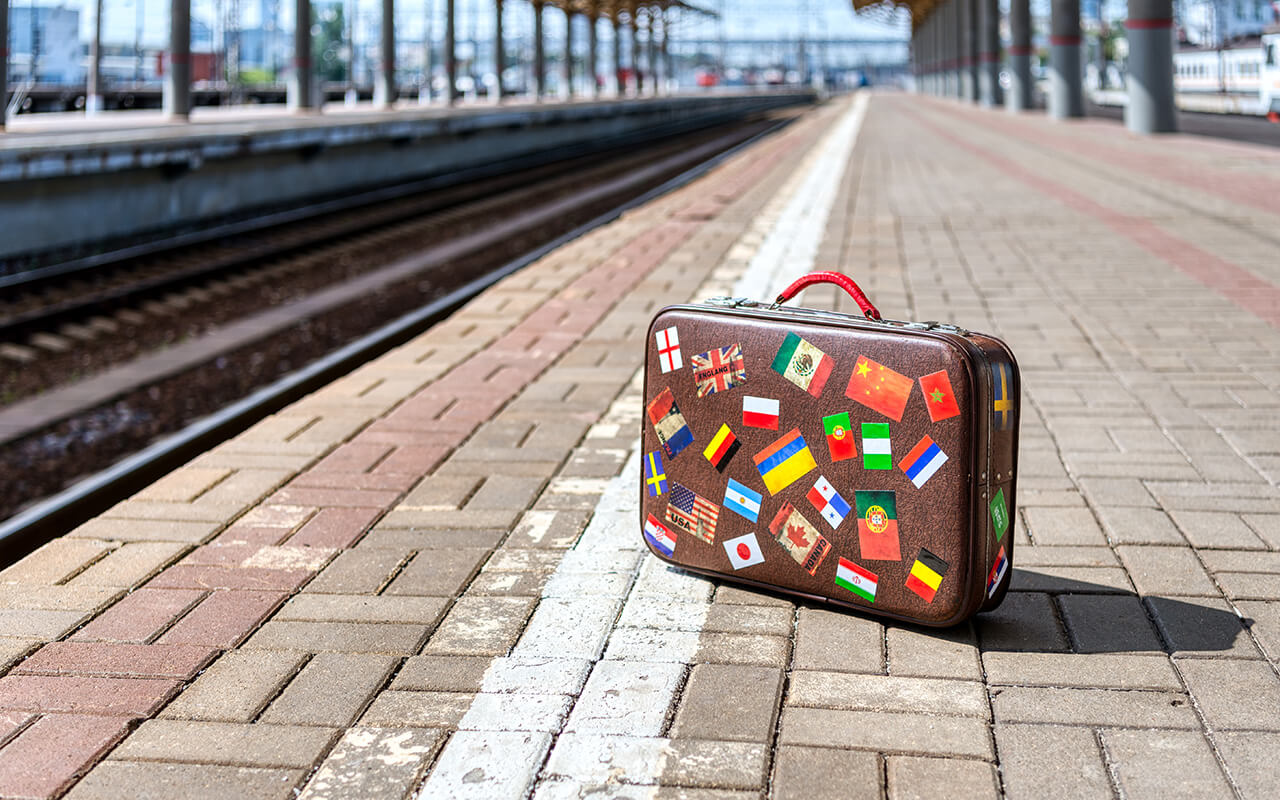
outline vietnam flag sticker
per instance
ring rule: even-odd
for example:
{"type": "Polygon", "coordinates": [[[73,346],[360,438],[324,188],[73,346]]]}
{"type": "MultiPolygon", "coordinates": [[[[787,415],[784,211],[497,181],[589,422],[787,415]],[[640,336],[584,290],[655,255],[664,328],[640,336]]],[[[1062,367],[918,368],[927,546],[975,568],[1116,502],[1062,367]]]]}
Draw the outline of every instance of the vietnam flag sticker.
{"type": "Polygon", "coordinates": [[[837,414],[830,415],[822,418],[824,430],[832,463],[856,457],[857,453],[849,414],[845,411],[837,414]]]}
{"type": "Polygon", "coordinates": [[[835,584],[855,594],[868,602],[874,602],[878,581],[877,575],[842,557],[839,558],[835,580],[835,584]]]}
{"type": "Polygon", "coordinates": [[[947,372],[943,370],[918,378],[924,395],[928,412],[933,422],[939,422],[959,415],[960,412],[947,372]]]}

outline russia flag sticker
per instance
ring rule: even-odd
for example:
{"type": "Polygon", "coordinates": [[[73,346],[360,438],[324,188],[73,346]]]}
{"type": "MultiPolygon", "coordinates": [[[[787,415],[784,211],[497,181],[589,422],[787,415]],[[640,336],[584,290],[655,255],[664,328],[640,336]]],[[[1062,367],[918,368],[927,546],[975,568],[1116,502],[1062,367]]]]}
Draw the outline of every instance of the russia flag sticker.
{"type": "Polygon", "coordinates": [[[917,488],[921,488],[925,483],[947,460],[947,456],[927,434],[915,446],[898,465],[917,488]]]}

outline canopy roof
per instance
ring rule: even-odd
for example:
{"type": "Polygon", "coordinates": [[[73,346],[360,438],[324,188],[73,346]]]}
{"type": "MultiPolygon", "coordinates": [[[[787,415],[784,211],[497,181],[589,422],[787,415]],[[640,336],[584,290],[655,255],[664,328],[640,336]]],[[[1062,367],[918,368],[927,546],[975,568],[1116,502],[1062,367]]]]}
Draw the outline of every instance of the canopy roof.
{"type": "Polygon", "coordinates": [[[898,8],[906,8],[911,14],[913,27],[918,27],[922,21],[932,14],[935,8],[942,4],[943,0],[851,0],[855,12],[869,16],[874,16],[879,12],[887,16],[892,16],[898,8]]]}
{"type": "Polygon", "coordinates": [[[545,4],[571,13],[594,15],[609,19],[615,19],[621,16],[630,16],[638,12],[659,12],[669,10],[679,10],[716,18],[717,13],[680,0],[547,0],[545,4]]]}

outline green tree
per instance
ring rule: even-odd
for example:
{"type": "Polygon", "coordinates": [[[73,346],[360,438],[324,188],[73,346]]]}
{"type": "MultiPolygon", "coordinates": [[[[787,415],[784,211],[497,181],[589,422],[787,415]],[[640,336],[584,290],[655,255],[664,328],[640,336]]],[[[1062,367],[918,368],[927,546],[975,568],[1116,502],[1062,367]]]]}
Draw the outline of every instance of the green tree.
{"type": "Polygon", "coordinates": [[[313,61],[320,81],[341,82],[348,80],[348,62],[345,56],[347,49],[345,40],[346,28],[343,4],[338,2],[323,4],[313,3],[313,61]]]}

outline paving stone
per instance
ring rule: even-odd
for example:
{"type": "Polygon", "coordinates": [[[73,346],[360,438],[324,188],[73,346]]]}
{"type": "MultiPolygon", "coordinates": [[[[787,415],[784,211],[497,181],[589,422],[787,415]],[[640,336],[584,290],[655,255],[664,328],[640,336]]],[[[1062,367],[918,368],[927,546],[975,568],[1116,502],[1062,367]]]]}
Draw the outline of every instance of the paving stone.
{"type": "Polygon", "coordinates": [[[894,756],[887,759],[887,773],[888,795],[891,800],[927,800],[938,797],[953,796],[968,798],[996,798],[1000,796],[994,766],[979,761],[903,756],[894,756]]]}
{"type": "Polygon", "coordinates": [[[336,731],[327,728],[280,725],[156,719],[143,722],[112,754],[113,759],[123,760],[218,764],[258,767],[292,767],[308,769],[326,752],[336,737],[336,731]]]}
{"type": "Polygon", "coordinates": [[[19,637],[26,637],[49,641],[58,639],[78,626],[87,614],[79,611],[58,611],[15,609],[0,609],[0,629],[6,636],[19,637]]]}
{"type": "Polygon", "coordinates": [[[159,713],[162,718],[241,722],[248,722],[256,718],[260,712],[279,692],[282,686],[300,669],[307,659],[304,653],[276,651],[237,651],[227,652],[159,713]]]}
{"type": "Polygon", "coordinates": [[[619,628],[614,629],[610,635],[604,656],[606,660],[629,661],[662,661],[685,664],[694,659],[700,648],[702,634],[690,631],[669,631],[647,628],[619,628]]]}
{"type": "Polygon", "coordinates": [[[378,800],[389,797],[404,797],[417,785],[435,753],[444,741],[444,732],[433,729],[394,729],[359,727],[347,731],[303,790],[299,800],[378,800]]]}
{"type": "Polygon", "coordinates": [[[521,632],[529,612],[535,601],[531,598],[501,597],[472,597],[464,596],[457,601],[430,639],[422,652],[433,655],[505,655],[515,643],[521,632]]]}
{"type": "Polygon", "coordinates": [[[975,635],[970,626],[959,626],[950,630],[920,630],[902,627],[890,627],[886,629],[887,660],[890,674],[903,677],[930,677],[981,680],[982,675],[975,635]]]}
{"type": "Polygon", "coordinates": [[[1118,547],[1117,551],[1140,593],[1147,595],[1195,595],[1216,596],[1220,594],[1208,577],[1193,551],[1187,548],[1126,546],[1118,547]]]}
{"type": "Polygon", "coordinates": [[[780,746],[803,745],[819,747],[862,749],[886,753],[909,753],[933,755],[949,755],[989,759],[993,756],[987,722],[978,718],[812,708],[787,707],[782,711],[779,741],[780,746]]]}
{"type": "Polygon", "coordinates": [[[367,595],[336,595],[303,593],[294,597],[272,617],[279,621],[334,621],[376,623],[381,622],[414,623],[432,626],[437,622],[448,604],[448,599],[441,597],[398,597],[367,595]]]}
{"type": "Polygon", "coordinates": [[[1024,508],[1024,514],[1032,539],[1039,545],[1106,545],[1106,539],[1091,512],[1086,508],[1040,507],[1024,508]]]}
{"type": "Polygon", "coordinates": [[[128,719],[117,716],[96,716],[80,714],[54,714],[44,716],[28,727],[0,751],[0,797],[50,797],[60,792],[104,752],[127,732],[128,719]]]}
{"type": "Polygon", "coordinates": [[[992,685],[1134,689],[1146,689],[1181,692],[1182,686],[1168,657],[1163,654],[1065,654],[990,652],[982,656],[987,682],[992,685]]]}
{"type": "Polygon", "coordinates": [[[177,589],[144,589],[135,590],[92,620],[70,638],[74,641],[116,641],[141,643],[150,639],[206,596],[204,591],[199,590],[177,589]]]}
{"type": "Polygon", "coordinates": [[[1058,598],[1058,603],[1075,651],[1079,653],[1127,652],[1163,652],[1164,648],[1148,618],[1142,602],[1133,595],[1065,595],[1058,598]]]}
{"type": "Polygon", "coordinates": [[[827,672],[796,671],[791,674],[786,702],[790,706],[799,706],[887,712],[952,714],[990,719],[988,696],[982,685],[976,682],[827,672]]]}
{"type": "Polygon", "coordinates": [[[1114,544],[1153,545],[1185,545],[1186,541],[1166,514],[1158,509],[1122,506],[1118,507],[1104,506],[1099,508],[1099,515],[1110,542],[1114,544]]]}
{"type": "Polygon", "coordinates": [[[701,663],[752,665],[782,668],[790,661],[790,640],[784,637],[703,632],[699,639],[698,651],[692,660],[701,663]]]}
{"type": "Polygon", "coordinates": [[[108,760],[97,766],[65,796],[70,800],[93,800],[128,797],[132,800],[170,800],[175,797],[197,797],[224,796],[260,800],[283,800],[294,797],[295,787],[306,773],[298,770],[268,769],[216,765],[176,764],[115,761],[108,760]]]}
{"type": "Polygon", "coordinates": [[[541,733],[485,732],[460,731],[450,738],[422,788],[422,797],[474,798],[481,800],[497,797],[523,797],[531,787],[550,744],[550,735],[541,733]]]}
{"type": "Polygon", "coordinates": [[[99,517],[89,521],[67,534],[68,539],[104,539],[125,542],[157,541],[180,542],[193,544],[205,541],[221,528],[224,518],[214,521],[188,521],[142,518],[132,519],[99,517]]]}
{"type": "Polygon", "coordinates": [[[420,595],[451,596],[459,594],[490,554],[487,549],[456,549],[442,551],[436,550],[419,553],[395,578],[385,591],[388,595],[420,595]]]}
{"type": "Polygon", "coordinates": [[[1132,720],[1146,728],[1198,729],[1199,724],[1188,698],[1181,694],[1165,692],[1076,688],[1071,689],[1014,687],[993,692],[992,706],[998,723],[1017,722],[1067,724],[1100,726],[1115,724],[1117,720],[1132,720]]]}
{"type": "Polygon", "coordinates": [[[769,594],[761,591],[737,587],[726,584],[722,584],[715,587],[715,604],[729,604],[755,606],[768,606],[795,610],[795,603],[785,597],[769,594]]]}
{"type": "Polygon", "coordinates": [[[114,587],[97,587],[82,585],[37,586],[12,583],[0,585],[0,608],[15,610],[43,610],[97,612],[126,594],[122,589],[114,587]]]}
{"type": "Polygon", "coordinates": [[[131,588],[140,584],[160,569],[174,561],[188,548],[187,544],[172,542],[139,542],[124,544],[95,562],[72,580],[73,585],[120,587],[131,588]]]}
{"type": "Polygon", "coordinates": [[[1280,734],[1251,732],[1214,732],[1214,742],[1232,778],[1245,797],[1252,798],[1276,797],[1280,793],[1280,771],[1275,769],[1275,756],[1280,750],[1280,734]]]}
{"type": "Polygon", "coordinates": [[[382,688],[391,672],[399,664],[398,659],[387,656],[339,653],[318,653],[299,673],[261,716],[260,722],[287,725],[315,725],[339,728],[350,725],[377,691],[382,688]]]}
{"type": "Polygon", "coordinates": [[[1193,547],[1207,549],[1238,549],[1265,550],[1267,546],[1245,523],[1239,515],[1223,512],[1173,511],[1171,516],[1193,547]]]}
{"type": "Polygon", "coordinates": [[[975,618],[974,625],[984,652],[1001,651],[1065,652],[1069,649],[1068,641],[1051,598],[1047,595],[1036,593],[1010,593],[998,608],[975,618]]]}
{"type": "Polygon", "coordinates": [[[806,608],[800,608],[797,618],[795,652],[793,661],[794,669],[829,671],[843,671],[880,673],[883,669],[883,649],[884,627],[880,623],[846,613],[806,608]]]}
{"type": "Polygon", "coordinates": [[[404,555],[411,551],[434,550],[445,550],[455,548],[492,548],[498,545],[506,535],[506,531],[497,529],[416,530],[410,529],[379,529],[375,528],[356,545],[355,550],[380,549],[393,550],[404,555]]]}
{"type": "Polygon", "coordinates": [[[1248,526],[1272,548],[1280,550],[1280,514],[1244,514],[1240,516],[1248,526]]]}
{"type": "Polygon", "coordinates": [[[553,734],[559,732],[573,702],[573,697],[562,694],[526,693],[514,694],[485,692],[476,695],[465,715],[458,724],[459,730],[498,731],[540,731],[553,734]]]}
{"type": "Polygon", "coordinates": [[[1236,658],[1256,658],[1261,656],[1246,632],[1241,620],[1225,601],[1213,598],[1197,598],[1182,600],[1158,597],[1147,598],[1146,603],[1163,637],[1175,655],[1224,655],[1236,658]]]}
{"type": "Polygon", "coordinates": [[[0,637],[0,675],[13,664],[17,662],[36,649],[42,643],[37,639],[0,637]]]}
{"type": "Polygon", "coordinates": [[[1120,567],[1039,566],[1032,569],[1014,568],[1010,586],[1010,592],[1036,592],[1054,594],[1078,593],[1091,594],[1107,593],[1116,594],[1134,594],[1135,590],[1126,572],[1120,567]]]}
{"type": "MultiPolygon", "coordinates": [[[[549,598],[539,603],[519,640],[518,651],[520,655],[527,656],[596,659],[602,653],[611,626],[618,613],[619,602],[606,598],[577,597],[572,599],[562,598],[549,598]]],[[[618,624],[625,624],[628,610],[624,610],[618,624]]]]}
{"type": "Polygon", "coordinates": [[[354,508],[322,508],[293,535],[287,541],[289,545],[341,549],[350,547],[363,536],[378,514],[375,510],[354,508]]]}
{"type": "Polygon", "coordinates": [[[20,675],[11,674],[0,679],[0,708],[55,713],[100,715],[105,716],[149,716],[176,693],[180,685],[177,681],[155,679],[66,676],[20,675]]]}
{"type": "Polygon", "coordinates": [[[422,625],[386,623],[270,621],[263,625],[243,646],[247,649],[257,648],[314,652],[329,651],[352,653],[382,653],[396,655],[409,655],[417,652],[429,631],[428,626],[422,625]]]}
{"type": "Polygon", "coordinates": [[[342,553],[313,579],[306,587],[306,593],[351,594],[376,594],[399,572],[407,557],[404,553],[392,550],[358,548],[342,553]]]}
{"type": "Polygon", "coordinates": [[[507,547],[533,547],[557,549],[564,549],[572,546],[578,539],[588,521],[587,512],[564,510],[554,511],[546,510],[526,511],[515,525],[507,542],[507,547]]]}
{"type": "Polygon", "coordinates": [[[36,585],[52,585],[60,583],[81,571],[111,551],[117,545],[113,542],[88,539],[59,538],[45,544],[16,563],[0,571],[0,584],[13,583],[36,585]]]}
{"type": "Polygon", "coordinates": [[[1177,658],[1175,662],[1207,723],[1213,730],[1251,730],[1274,731],[1280,730],[1280,720],[1273,710],[1280,706],[1280,679],[1276,675],[1272,666],[1265,662],[1229,659],[1199,659],[1177,658]]]}
{"type": "Polygon", "coordinates": [[[406,659],[392,681],[391,688],[397,689],[448,692],[464,692],[475,693],[480,691],[492,659],[488,657],[449,656],[422,655],[406,659]]]}
{"type": "Polygon", "coordinates": [[[493,659],[484,673],[482,682],[483,690],[490,693],[549,694],[578,695],[585,683],[594,663],[585,659],[575,659],[540,657],[522,655],[514,657],[493,659]]]}
{"type": "Polygon", "coordinates": [[[1166,731],[1109,730],[1101,732],[1102,743],[1111,760],[1118,785],[1126,798],[1198,798],[1231,796],[1232,792],[1208,742],[1200,732],[1166,731]]]}
{"type": "Polygon", "coordinates": [[[713,603],[707,610],[706,618],[702,627],[702,631],[750,634],[790,637],[794,627],[794,613],[786,608],[759,607],[713,603]]]}
{"type": "Polygon", "coordinates": [[[601,661],[593,670],[565,727],[565,732],[646,736],[655,736],[661,733],[677,687],[684,679],[684,665],[665,663],[624,662],[601,661]]]}
{"type": "Polygon", "coordinates": [[[389,690],[379,694],[361,717],[359,725],[369,727],[432,728],[456,728],[470,707],[473,697],[471,693],[428,692],[389,690]]]}
{"type": "Polygon", "coordinates": [[[735,789],[759,789],[764,785],[767,751],[765,745],[742,742],[730,742],[626,736],[607,736],[571,733],[560,736],[548,760],[544,775],[554,780],[572,780],[592,787],[621,783],[635,785],[665,784],[692,787],[735,789]]]}
{"type": "Polygon", "coordinates": [[[995,736],[1004,790],[1009,797],[1049,797],[1085,800],[1114,796],[1107,767],[1094,732],[1088,728],[1035,724],[1022,725],[996,724],[995,736]]]}
{"type": "Polygon", "coordinates": [[[195,644],[226,648],[233,647],[270,615],[286,597],[284,593],[271,592],[219,590],[212,592],[197,606],[160,637],[157,642],[163,644],[195,644]]]}
{"type": "Polygon", "coordinates": [[[776,669],[703,663],[694,666],[685,687],[671,731],[672,738],[741,741],[767,743],[772,739],[782,688],[782,672],[776,669]]]}
{"type": "Polygon", "coordinates": [[[180,645],[151,645],[79,642],[54,642],[46,645],[21,664],[13,673],[56,675],[73,675],[189,679],[212,660],[218,651],[207,647],[180,645]]]}
{"type": "Polygon", "coordinates": [[[879,800],[883,797],[881,766],[875,753],[789,745],[778,747],[774,760],[771,796],[779,800],[879,800]]]}

